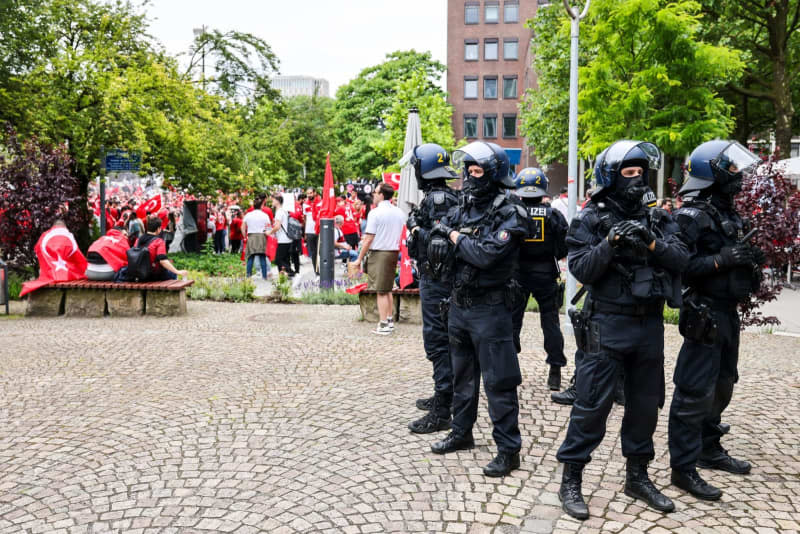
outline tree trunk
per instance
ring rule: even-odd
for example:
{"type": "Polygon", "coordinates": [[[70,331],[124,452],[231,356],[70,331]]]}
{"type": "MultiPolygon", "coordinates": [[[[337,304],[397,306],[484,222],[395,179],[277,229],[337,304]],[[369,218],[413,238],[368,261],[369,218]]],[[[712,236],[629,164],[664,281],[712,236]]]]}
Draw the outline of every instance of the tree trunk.
{"type": "Polygon", "coordinates": [[[773,27],[770,32],[770,47],[773,53],[772,60],[774,96],[773,103],[776,117],[775,130],[776,147],[780,159],[791,157],[791,141],[792,133],[791,128],[794,111],[792,103],[792,95],[790,82],[787,71],[788,27],[788,2],[777,2],[773,27]]]}

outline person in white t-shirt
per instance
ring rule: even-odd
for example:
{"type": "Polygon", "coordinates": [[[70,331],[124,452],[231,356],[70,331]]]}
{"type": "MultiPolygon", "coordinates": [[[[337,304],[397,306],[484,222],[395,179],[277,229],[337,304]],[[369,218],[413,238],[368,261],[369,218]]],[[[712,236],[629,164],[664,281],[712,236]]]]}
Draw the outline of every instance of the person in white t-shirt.
{"type": "Polygon", "coordinates": [[[245,252],[246,256],[246,269],[247,277],[251,277],[254,258],[258,258],[260,263],[263,279],[268,279],[268,270],[266,254],[266,234],[265,232],[269,222],[269,217],[261,208],[264,199],[259,197],[254,202],[254,209],[246,214],[242,222],[242,233],[247,239],[245,252]]]}
{"type": "Polygon", "coordinates": [[[283,207],[283,196],[279,193],[272,196],[272,205],[274,213],[274,222],[272,227],[267,233],[276,237],[278,242],[277,253],[276,251],[275,262],[279,270],[286,273],[291,278],[296,274],[292,269],[290,263],[290,251],[292,243],[292,239],[288,236],[286,230],[289,218],[288,212],[283,207]]]}
{"type": "Polygon", "coordinates": [[[398,258],[400,240],[406,217],[402,210],[392,204],[391,200],[394,195],[394,190],[389,184],[383,183],[377,189],[373,197],[377,206],[369,212],[361,249],[357,260],[360,264],[367,253],[367,272],[369,279],[369,287],[377,291],[377,302],[380,321],[374,333],[388,336],[393,330],[393,303],[392,294],[398,258]]]}

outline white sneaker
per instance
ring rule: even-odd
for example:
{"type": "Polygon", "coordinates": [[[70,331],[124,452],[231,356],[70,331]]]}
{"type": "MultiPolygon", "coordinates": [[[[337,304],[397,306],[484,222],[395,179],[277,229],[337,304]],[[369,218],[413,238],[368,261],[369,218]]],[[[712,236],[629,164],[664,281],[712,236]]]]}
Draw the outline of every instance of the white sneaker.
{"type": "Polygon", "coordinates": [[[374,331],[373,329],[372,333],[379,335],[389,335],[393,332],[393,328],[386,323],[380,322],[374,331]]]}
{"type": "Polygon", "coordinates": [[[393,320],[388,320],[390,321],[387,321],[388,328],[392,331],[394,330],[394,324],[393,320]]]}

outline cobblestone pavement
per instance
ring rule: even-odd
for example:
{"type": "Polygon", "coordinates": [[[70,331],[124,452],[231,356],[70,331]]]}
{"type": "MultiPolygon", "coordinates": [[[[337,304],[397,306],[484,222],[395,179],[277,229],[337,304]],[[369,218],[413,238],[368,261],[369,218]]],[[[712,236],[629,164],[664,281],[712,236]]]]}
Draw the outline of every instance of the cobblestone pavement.
{"type": "MultiPolygon", "coordinates": [[[[708,471],[703,474],[726,492],[719,503],[702,503],[669,487],[665,412],[661,412],[656,437],[657,457],[651,467],[657,485],[676,501],[677,511],[666,516],[646,509],[623,494],[624,464],[617,436],[623,410],[615,406],[609,420],[610,431],[585,472],[584,490],[593,518],[581,524],[560,513],[557,491],[560,472],[554,455],[564,436],[569,409],[550,403],[538,316],[528,313],[523,341],[521,402],[522,468],[502,480],[485,478],[480,470],[495,454],[485,400],[480,403],[475,449],[437,457],[428,448],[437,435],[410,435],[405,424],[421,415],[413,401],[432,392],[431,367],[423,355],[419,326],[400,324],[389,338],[369,334],[374,325],[358,321],[356,307],[189,303],[189,316],[169,319],[14,319],[0,322],[0,533],[196,532],[330,532],[343,533],[396,532],[542,533],[591,532],[797,532],[800,528],[800,361],[797,338],[745,333],[740,368],[742,377],[725,419],[733,428],[723,445],[754,464],[753,474],[744,477],[708,471]]],[[[675,326],[667,334],[667,377],[671,374],[680,340],[675,326]]]]}

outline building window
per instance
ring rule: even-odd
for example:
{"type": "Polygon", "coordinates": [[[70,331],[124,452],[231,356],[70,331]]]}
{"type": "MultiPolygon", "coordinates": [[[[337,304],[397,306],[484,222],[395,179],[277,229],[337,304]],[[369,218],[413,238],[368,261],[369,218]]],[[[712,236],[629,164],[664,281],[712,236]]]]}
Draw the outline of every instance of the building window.
{"type": "Polygon", "coordinates": [[[503,138],[513,138],[517,136],[516,131],[517,116],[514,114],[504,114],[502,128],[503,126],[502,135],[503,138]]]}
{"type": "Polygon", "coordinates": [[[485,39],[484,44],[484,60],[490,61],[493,60],[498,60],[498,39],[494,38],[495,39],[485,39]]]}
{"type": "Polygon", "coordinates": [[[503,98],[510,99],[517,99],[517,76],[508,76],[503,78],[503,98]]]}
{"type": "Polygon", "coordinates": [[[484,77],[484,99],[497,99],[497,77],[484,77]]]}
{"type": "Polygon", "coordinates": [[[791,152],[790,157],[794,158],[800,156],[800,143],[794,142],[792,142],[790,152],[791,152]]]}
{"type": "Polygon", "coordinates": [[[485,11],[484,22],[488,24],[495,23],[499,23],[499,4],[495,3],[487,3],[485,6],[485,11]]]}
{"type": "Polygon", "coordinates": [[[479,4],[465,4],[465,24],[479,24],[479,16],[480,8],[479,4]]]}
{"type": "Polygon", "coordinates": [[[478,81],[477,77],[465,77],[464,82],[464,99],[478,99],[478,81]]]}
{"type": "Polygon", "coordinates": [[[483,120],[483,138],[497,138],[497,119],[496,115],[484,115],[483,120]]]}
{"type": "Polygon", "coordinates": [[[478,119],[477,115],[464,115],[464,138],[476,138],[478,135],[478,119]]]}
{"type": "Polygon", "coordinates": [[[505,60],[518,60],[518,39],[504,39],[503,44],[503,56],[505,60]]]}
{"type": "Polygon", "coordinates": [[[478,40],[465,40],[465,61],[479,61],[479,44],[478,40]]]}
{"type": "Polygon", "coordinates": [[[504,5],[504,23],[515,23],[519,22],[519,5],[518,1],[506,1],[504,5]]]}

